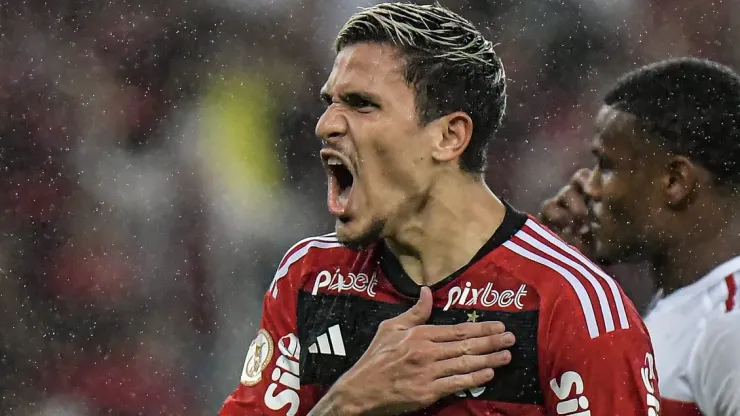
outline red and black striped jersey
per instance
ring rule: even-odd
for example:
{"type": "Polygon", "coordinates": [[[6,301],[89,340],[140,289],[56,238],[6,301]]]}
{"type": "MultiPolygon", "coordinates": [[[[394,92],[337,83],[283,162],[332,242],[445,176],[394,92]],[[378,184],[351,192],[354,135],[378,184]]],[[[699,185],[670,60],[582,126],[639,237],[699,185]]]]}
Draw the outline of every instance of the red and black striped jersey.
{"type": "MultiPolygon", "coordinates": [[[[657,378],[651,366],[652,348],[646,329],[635,308],[613,279],[535,220],[509,207],[501,226],[466,266],[432,287],[435,306],[430,319],[430,324],[452,324],[469,321],[502,321],[517,338],[510,364],[497,370],[493,381],[446,398],[418,414],[431,415],[545,415],[602,416],[657,415],[659,406],[657,378]]],[[[238,387],[226,400],[220,414],[224,416],[253,415],[305,415],[340,376],[360,358],[372,340],[380,323],[409,309],[418,298],[420,289],[381,241],[361,251],[349,250],[332,235],[304,239],[286,253],[264,298],[262,324],[248,351],[238,387]]]]}

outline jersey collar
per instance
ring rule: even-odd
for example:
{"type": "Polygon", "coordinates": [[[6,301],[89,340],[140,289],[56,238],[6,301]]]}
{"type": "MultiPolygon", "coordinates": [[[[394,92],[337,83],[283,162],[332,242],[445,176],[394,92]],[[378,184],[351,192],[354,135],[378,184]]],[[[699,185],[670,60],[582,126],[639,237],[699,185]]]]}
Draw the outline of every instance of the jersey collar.
{"type": "MultiPolygon", "coordinates": [[[[523,227],[528,217],[524,214],[516,210],[507,202],[503,200],[506,210],[503,221],[490,238],[480,249],[470,261],[470,262],[439,282],[431,286],[432,291],[446,286],[463,273],[478,261],[507,241],[523,227]]],[[[399,293],[410,298],[418,298],[421,288],[405,271],[396,257],[385,244],[380,242],[380,266],[388,280],[399,293]]]]}
{"type": "Polygon", "coordinates": [[[704,292],[728,276],[740,270],[740,255],[722,263],[714,268],[704,276],[692,284],[683,287],[664,297],[662,289],[659,290],[651,303],[652,308],[648,308],[647,315],[660,309],[669,308],[682,303],[686,300],[698,294],[704,292]]]}

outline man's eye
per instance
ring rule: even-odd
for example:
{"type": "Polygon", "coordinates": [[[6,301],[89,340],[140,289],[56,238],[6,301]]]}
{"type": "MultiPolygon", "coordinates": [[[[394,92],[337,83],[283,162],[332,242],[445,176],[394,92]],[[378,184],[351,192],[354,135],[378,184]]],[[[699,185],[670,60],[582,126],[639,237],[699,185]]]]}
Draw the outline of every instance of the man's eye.
{"type": "Polygon", "coordinates": [[[602,170],[608,170],[612,168],[611,163],[607,160],[602,158],[598,158],[600,159],[597,159],[597,167],[602,170]]]}
{"type": "Polygon", "coordinates": [[[376,107],[376,105],[370,101],[368,100],[356,97],[351,97],[353,98],[348,99],[347,102],[351,107],[356,108],[365,108],[376,107]]]}

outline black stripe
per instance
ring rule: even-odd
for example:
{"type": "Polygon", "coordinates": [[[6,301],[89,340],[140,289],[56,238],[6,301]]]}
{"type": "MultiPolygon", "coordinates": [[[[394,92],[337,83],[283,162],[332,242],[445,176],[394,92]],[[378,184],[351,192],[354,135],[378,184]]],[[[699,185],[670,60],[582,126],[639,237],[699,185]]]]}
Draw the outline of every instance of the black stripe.
{"type": "MultiPolygon", "coordinates": [[[[382,321],[394,317],[407,310],[411,305],[385,303],[367,300],[356,296],[319,294],[313,297],[310,292],[300,291],[298,298],[298,334],[301,346],[300,375],[302,384],[313,384],[328,388],[358,360],[368,347],[382,321]],[[318,336],[327,333],[330,327],[338,324],[341,329],[347,355],[343,357],[309,352],[309,346],[315,342],[318,336]]],[[[543,400],[538,373],[537,334],[539,311],[507,312],[474,310],[478,315],[478,321],[502,321],[517,338],[517,343],[512,349],[512,364],[496,370],[496,375],[479,397],[468,398],[515,403],[541,405],[543,400]]],[[[439,325],[466,322],[472,309],[451,309],[445,312],[440,308],[434,308],[429,323],[439,325]]]]}

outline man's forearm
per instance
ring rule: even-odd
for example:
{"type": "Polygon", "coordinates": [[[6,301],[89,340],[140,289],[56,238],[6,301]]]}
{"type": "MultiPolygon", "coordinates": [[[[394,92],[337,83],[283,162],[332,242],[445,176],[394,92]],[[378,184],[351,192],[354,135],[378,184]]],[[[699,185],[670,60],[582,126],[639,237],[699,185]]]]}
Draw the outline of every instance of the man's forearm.
{"type": "Polygon", "coordinates": [[[349,398],[339,386],[336,383],[308,414],[308,416],[347,416],[362,415],[362,410],[360,407],[360,403],[352,403],[356,401],[349,398]]]}

